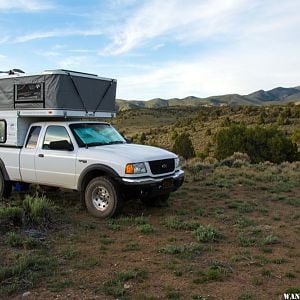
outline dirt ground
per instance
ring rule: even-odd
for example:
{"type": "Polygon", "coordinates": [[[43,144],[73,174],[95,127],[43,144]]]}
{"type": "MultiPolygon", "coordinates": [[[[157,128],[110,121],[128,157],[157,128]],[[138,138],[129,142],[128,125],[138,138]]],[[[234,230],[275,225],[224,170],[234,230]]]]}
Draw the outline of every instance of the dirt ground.
{"type": "MultiPolygon", "coordinates": [[[[26,272],[2,276],[0,271],[0,299],[21,299],[24,292],[31,292],[25,299],[241,299],[283,299],[283,292],[300,292],[300,170],[298,164],[287,164],[279,166],[270,165],[252,166],[242,166],[238,168],[220,167],[207,171],[195,170],[195,166],[186,169],[186,180],[182,188],[171,196],[168,207],[146,207],[138,201],[130,201],[126,203],[123,213],[119,218],[108,220],[97,220],[80,207],[77,193],[65,191],[47,192],[48,198],[58,207],[59,212],[52,227],[42,235],[40,247],[14,247],[7,243],[7,233],[2,231],[0,239],[1,269],[18,263],[21,257],[38,257],[47,261],[47,267],[42,270],[36,265],[26,272]]],[[[14,203],[21,203],[23,195],[14,195],[14,203]]],[[[20,233],[22,228],[10,228],[20,233]]]]}

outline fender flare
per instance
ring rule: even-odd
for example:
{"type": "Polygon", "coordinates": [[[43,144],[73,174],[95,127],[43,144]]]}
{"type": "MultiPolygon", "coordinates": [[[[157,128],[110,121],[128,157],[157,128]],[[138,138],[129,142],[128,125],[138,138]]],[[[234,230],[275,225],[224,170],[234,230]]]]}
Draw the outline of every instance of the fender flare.
{"type": "Polygon", "coordinates": [[[0,170],[3,176],[5,181],[10,181],[10,179],[4,163],[0,157],[0,170]]]}
{"type": "Polygon", "coordinates": [[[120,178],[119,174],[113,169],[110,167],[106,165],[100,164],[94,164],[85,168],[81,173],[78,180],[77,185],[77,189],[78,191],[82,191],[83,185],[85,179],[88,174],[94,171],[99,171],[109,176],[114,179],[116,179],[120,178]]]}

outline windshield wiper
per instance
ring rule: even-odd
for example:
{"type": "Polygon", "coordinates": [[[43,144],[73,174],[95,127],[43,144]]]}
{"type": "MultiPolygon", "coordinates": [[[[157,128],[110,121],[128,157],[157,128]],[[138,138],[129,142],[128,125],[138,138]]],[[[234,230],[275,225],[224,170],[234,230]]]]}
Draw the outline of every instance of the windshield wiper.
{"type": "Polygon", "coordinates": [[[97,146],[108,145],[108,143],[96,142],[92,142],[90,143],[86,143],[86,146],[90,147],[97,146]]]}
{"type": "Polygon", "coordinates": [[[94,142],[88,143],[85,145],[89,147],[98,146],[108,145],[117,144],[123,144],[126,142],[122,141],[112,141],[110,142],[94,142]]]}
{"type": "Polygon", "coordinates": [[[122,141],[112,141],[110,142],[106,144],[123,144],[126,142],[122,141]]]}

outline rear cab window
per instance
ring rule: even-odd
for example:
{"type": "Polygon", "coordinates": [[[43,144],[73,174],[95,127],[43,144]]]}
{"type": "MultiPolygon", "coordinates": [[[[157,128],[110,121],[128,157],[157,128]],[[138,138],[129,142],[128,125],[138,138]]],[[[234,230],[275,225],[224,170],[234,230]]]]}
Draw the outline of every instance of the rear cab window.
{"type": "Polygon", "coordinates": [[[7,134],[7,128],[6,121],[4,120],[0,120],[0,143],[4,143],[6,142],[7,134]]]}
{"type": "Polygon", "coordinates": [[[29,133],[25,147],[27,149],[35,149],[37,145],[38,140],[41,129],[41,126],[32,126],[29,133]]]}

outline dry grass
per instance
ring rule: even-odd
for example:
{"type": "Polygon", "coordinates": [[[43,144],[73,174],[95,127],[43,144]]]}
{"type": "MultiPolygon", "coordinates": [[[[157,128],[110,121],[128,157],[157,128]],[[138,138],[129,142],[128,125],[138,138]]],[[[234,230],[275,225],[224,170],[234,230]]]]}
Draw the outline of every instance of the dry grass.
{"type": "MultiPolygon", "coordinates": [[[[61,208],[65,215],[58,227],[47,232],[39,242],[38,247],[26,247],[29,238],[24,231],[14,232],[14,228],[10,227],[11,234],[0,236],[0,250],[2,254],[0,273],[0,294],[2,299],[10,295],[17,295],[29,289],[36,299],[54,298],[58,291],[61,297],[92,298],[97,295],[104,299],[158,299],[252,299],[277,298],[286,290],[299,288],[300,268],[299,238],[300,216],[298,212],[300,189],[300,172],[299,163],[275,165],[268,163],[257,165],[243,164],[239,167],[230,167],[218,164],[201,166],[199,161],[186,162],[186,181],[183,187],[171,197],[169,208],[147,208],[138,202],[128,202],[122,217],[108,221],[95,219],[73,204],[78,200],[76,193],[61,191],[49,194],[49,199],[61,208]],[[26,261],[20,260],[20,255],[26,255],[26,261]],[[49,263],[51,273],[45,269],[49,263]],[[33,257],[34,261],[27,261],[28,257],[33,257]]],[[[14,200],[9,204],[17,207],[21,205],[19,195],[14,195],[14,200]]],[[[2,209],[8,205],[4,203],[2,209]]]]}

